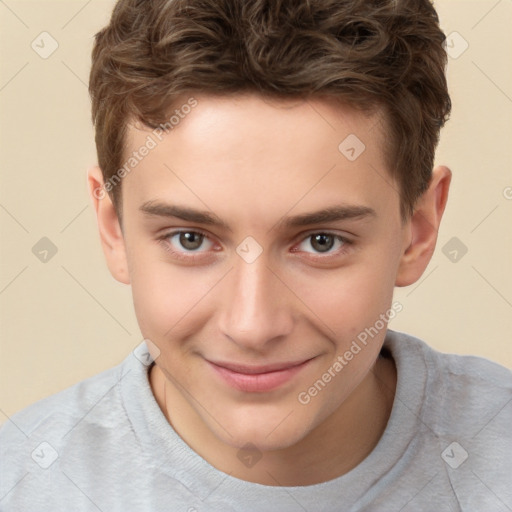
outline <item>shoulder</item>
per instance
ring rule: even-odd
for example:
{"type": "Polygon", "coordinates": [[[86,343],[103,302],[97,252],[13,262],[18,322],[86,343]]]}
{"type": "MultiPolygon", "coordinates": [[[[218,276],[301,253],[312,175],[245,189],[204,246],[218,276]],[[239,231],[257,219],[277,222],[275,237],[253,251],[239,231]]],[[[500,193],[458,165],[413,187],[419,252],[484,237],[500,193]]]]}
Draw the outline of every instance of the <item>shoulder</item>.
{"type": "Polygon", "coordinates": [[[397,364],[399,382],[402,374],[402,395],[397,397],[418,417],[418,430],[415,437],[420,460],[429,462],[426,466],[436,477],[444,479],[457,498],[460,510],[502,510],[501,503],[512,503],[512,490],[509,485],[512,467],[512,370],[483,357],[443,353],[432,348],[424,341],[404,333],[391,331],[386,342],[397,364]],[[407,390],[411,388],[419,392],[408,395],[407,390]]]}
{"type": "Polygon", "coordinates": [[[481,391],[487,389],[509,396],[512,391],[512,370],[483,357],[471,355],[461,355],[441,352],[433,348],[423,340],[402,332],[388,330],[389,334],[386,340],[386,344],[391,350],[394,356],[404,360],[404,363],[419,365],[423,366],[428,375],[428,384],[438,388],[446,388],[459,389],[464,384],[464,391],[481,391]]]}
{"type": "MultiPolygon", "coordinates": [[[[438,436],[475,437],[479,431],[482,436],[486,428],[488,433],[492,427],[504,431],[506,438],[512,439],[508,430],[512,420],[512,370],[483,357],[443,353],[432,348],[424,341],[404,333],[390,331],[386,343],[397,363],[399,378],[401,373],[408,379],[422,380],[423,394],[421,412],[422,419],[438,436]]],[[[402,388],[407,389],[412,383],[404,381],[402,388]]]]}
{"type": "Polygon", "coordinates": [[[1,479],[0,496],[4,496],[9,490],[27,475],[50,467],[64,453],[68,450],[68,444],[73,443],[74,433],[85,424],[97,424],[99,416],[94,412],[102,408],[101,416],[108,422],[108,415],[103,414],[107,410],[113,412],[119,417],[119,409],[122,405],[118,383],[129,373],[128,358],[120,364],[82,381],[60,392],[40,400],[16,413],[6,420],[0,429],[0,458],[5,477],[1,479]]]}
{"type": "Polygon", "coordinates": [[[57,429],[62,433],[73,425],[75,421],[79,419],[118,383],[123,373],[123,363],[77,383],[59,392],[35,402],[16,413],[5,422],[0,429],[0,440],[4,446],[4,440],[14,441],[21,440],[30,435],[37,430],[57,429]]]}

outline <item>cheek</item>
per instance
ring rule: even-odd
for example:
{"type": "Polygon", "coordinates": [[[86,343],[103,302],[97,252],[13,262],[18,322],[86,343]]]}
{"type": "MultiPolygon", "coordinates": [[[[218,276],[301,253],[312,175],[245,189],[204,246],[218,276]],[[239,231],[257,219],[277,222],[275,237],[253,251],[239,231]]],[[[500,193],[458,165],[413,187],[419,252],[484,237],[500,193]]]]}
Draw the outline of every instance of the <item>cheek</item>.
{"type": "Polygon", "coordinates": [[[140,328],[143,336],[152,340],[158,345],[162,345],[169,340],[185,340],[201,329],[208,318],[208,313],[211,308],[211,301],[215,294],[215,287],[221,277],[214,269],[208,270],[171,264],[165,260],[165,255],[156,255],[154,252],[150,254],[137,254],[133,259],[131,282],[134,307],[140,328]]]}
{"type": "Polygon", "coordinates": [[[131,282],[134,307],[143,335],[150,338],[152,336],[158,339],[166,332],[173,328],[197,300],[197,296],[201,291],[188,273],[182,268],[171,265],[164,260],[165,256],[158,256],[153,252],[134,249],[131,253],[131,282]]]}
{"type": "Polygon", "coordinates": [[[392,301],[394,277],[393,272],[393,258],[386,259],[381,255],[379,261],[369,258],[347,266],[304,276],[289,276],[289,280],[295,280],[296,286],[291,287],[310,312],[314,313],[319,325],[327,336],[347,342],[367,327],[373,325],[378,318],[389,309],[392,301]]]}

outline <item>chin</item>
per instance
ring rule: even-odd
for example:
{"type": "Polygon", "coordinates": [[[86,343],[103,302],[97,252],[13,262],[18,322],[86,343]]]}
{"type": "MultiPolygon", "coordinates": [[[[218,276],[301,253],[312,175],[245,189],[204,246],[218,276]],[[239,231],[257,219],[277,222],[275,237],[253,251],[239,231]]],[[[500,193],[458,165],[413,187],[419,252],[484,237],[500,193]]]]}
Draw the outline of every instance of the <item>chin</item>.
{"type": "Polygon", "coordinates": [[[277,421],[274,414],[266,418],[260,413],[257,419],[254,414],[252,417],[242,419],[226,418],[225,424],[230,426],[227,429],[228,433],[216,424],[210,426],[215,435],[224,443],[237,449],[242,449],[249,444],[254,446],[261,451],[271,451],[285,449],[298,443],[308,435],[311,430],[306,420],[301,421],[293,411],[287,419],[288,412],[285,414],[281,414],[277,421]]]}
{"type": "Polygon", "coordinates": [[[220,440],[234,448],[242,450],[246,448],[250,445],[255,447],[262,452],[268,452],[282,450],[286,449],[300,442],[305,437],[307,433],[302,434],[298,433],[296,436],[276,435],[269,438],[265,432],[235,432],[232,438],[228,436],[220,440]]]}

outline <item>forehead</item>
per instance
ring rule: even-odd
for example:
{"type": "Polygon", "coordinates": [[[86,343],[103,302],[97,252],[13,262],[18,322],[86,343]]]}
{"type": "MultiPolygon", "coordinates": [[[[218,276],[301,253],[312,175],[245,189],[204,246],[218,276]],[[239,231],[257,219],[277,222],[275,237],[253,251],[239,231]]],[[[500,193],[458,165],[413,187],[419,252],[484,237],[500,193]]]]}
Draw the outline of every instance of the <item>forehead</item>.
{"type": "Polygon", "coordinates": [[[128,125],[126,141],[126,158],[145,147],[149,148],[123,182],[123,202],[129,207],[150,200],[180,199],[184,203],[203,208],[211,202],[222,208],[238,204],[234,194],[256,215],[263,214],[270,205],[281,204],[283,212],[300,200],[305,209],[309,201],[317,207],[320,194],[326,202],[375,203],[379,196],[396,195],[395,190],[382,191],[383,185],[391,180],[385,164],[383,119],[380,111],[368,117],[355,109],[323,99],[303,100],[272,100],[253,95],[220,97],[197,94],[175,103],[166,126],[155,130],[132,123],[128,125]]]}
{"type": "MultiPolygon", "coordinates": [[[[307,146],[296,147],[297,152],[311,153],[307,150],[312,146],[319,148],[318,141],[323,140],[324,146],[336,149],[341,139],[351,134],[372,143],[370,149],[383,149],[384,118],[381,110],[377,109],[370,115],[341,102],[319,97],[307,100],[266,98],[256,94],[249,93],[230,96],[198,95],[183,96],[174,102],[173,110],[169,111],[164,122],[155,130],[141,126],[140,123],[128,122],[126,142],[126,147],[130,149],[137,145],[149,133],[161,141],[171,134],[176,142],[185,140],[206,143],[211,137],[222,136],[228,143],[244,137],[244,143],[240,150],[246,151],[262,142],[272,142],[272,148],[276,153],[278,144],[298,138],[307,146]]],[[[230,148],[232,154],[234,148],[230,148]]]]}

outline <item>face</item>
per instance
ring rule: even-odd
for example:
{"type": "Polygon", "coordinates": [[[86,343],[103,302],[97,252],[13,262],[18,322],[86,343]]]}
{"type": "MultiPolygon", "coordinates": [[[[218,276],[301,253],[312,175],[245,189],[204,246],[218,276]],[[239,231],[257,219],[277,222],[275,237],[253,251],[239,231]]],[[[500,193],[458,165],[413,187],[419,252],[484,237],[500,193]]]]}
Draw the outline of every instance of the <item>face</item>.
{"type": "Polygon", "coordinates": [[[135,310],[143,336],[153,342],[160,352],[156,363],[168,379],[179,407],[200,420],[218,439],[236,448],[250,442],[263,449],[278,449],[297,443],[332,414],[363,380],[377,358],[385,335],[385,327],[351,350],[354,343],[391,309],[393,289],[406,238],[400,216],[399,199],[384,162],[383,126],[377,117],[366,117],[356,111],[319,100],[304,102],[270,102],[251,95],[234,99],[195,95],[196,106],[166,134],[130,126],[127,141],[130,152],[148,144],[148,134],[155,144],[123,180],[123,225],[129,280],[132,286],[135,310]]]}

